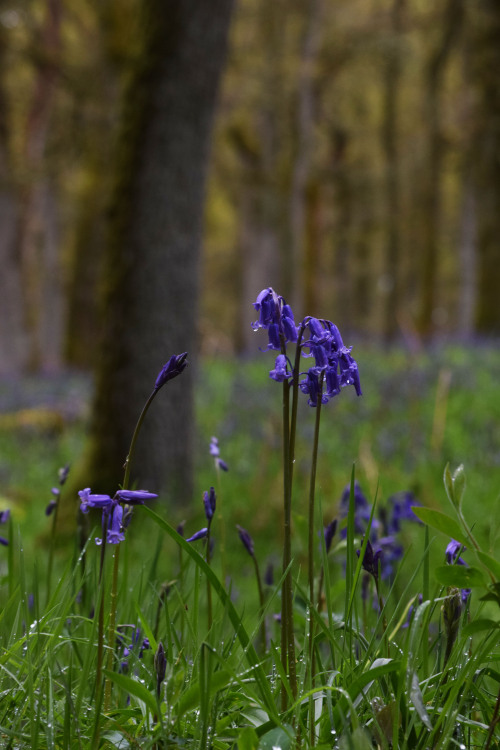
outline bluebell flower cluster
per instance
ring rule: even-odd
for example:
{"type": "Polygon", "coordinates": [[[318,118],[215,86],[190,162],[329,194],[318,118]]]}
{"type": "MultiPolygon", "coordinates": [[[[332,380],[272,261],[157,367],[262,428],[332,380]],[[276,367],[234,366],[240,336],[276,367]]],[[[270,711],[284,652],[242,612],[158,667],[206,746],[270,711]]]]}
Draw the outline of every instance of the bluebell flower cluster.
{"type": "MultiPolygon", "coordinates": [[[[83,513],[87,513],[92,509],[102,510],[102,523],[103,533],[106,533],[106,542],[112,544],[118,544],[125,539],[125,532],[131,517],[131,510],[130,506],[143,505],[146,501],[156,499],[159,495],[143,490],[120,490],[116,492],[114,497],[104,494],[92,494],[90,488],[86,488],[78,493],[80,498],[80,509],[83,513]]],[[[96,544],[101,545],[103,540],[99,538],[95,538],[96,544]]]]}
{"type": "MultiPolygon", "coordinates": [[[[372,518],[369,539],[365,552],[366,564],[363,560],[363,568],[374,576],[380,562],[381,576],[382,580],[389,580],[393,577],[396,565],[403,555],[404,549],[398,539],[398,534],[402,531],[401,523],[406,521],[421,523],[412,510],[412,506],[416,506],[420,504],[411,492],[402,492],[394,495],[389,498],[386,506],[378,506],[378,516],[372,518]]],[[[356,480],[354,487],[354,532],[363,536],[367,533],[371,512],[370,504],[363,493],[359,484],[356,480]]],[[[340,512],[342,519],[347,517],[349,506],[350,486],[346,486],[343,492],[340,503],[340,512]]],[[[344,540],[347,535],[347,530],[344,526],[341,531],[341,536],[344,540]]]]}
{"type": "Polygon", "coordinates": [[[148,637],[143,637],[140,628],[133,624],[117,625],[117,643],[121,651],[120,658],[120,671],[124,672],[128,670],[129,664],[129,657],[135,649],[137,652],[138,658],[142,659],[144,651],[151,648],[148,637]]]}
{"type": "Polygon", "coordinates": [[[259,319],[252,324],[254,330],[262,328],[268,331],[268,349],[279,351],[274,367],[270,372],[270,378],[280,383],[288,381],[293,377],[293,369],[286,353],[287,343],[298,343],[304,357],[313,357],[315,364],[305,372],[300,373],[304,378],[299,385],[302,392],[308,396],[308,404],[315,408],[319,402],[326,403],[332,398],[340,393],[342,387],[353,385],[358,396],[362,394],[357,363],[351,355],[351,347],[345,347],[338,328],[330,321],[307,316],[297,327],[291,306],[286,304],[284,298],[269,287],[260,292],[254,305],[259,314],[259,319]]]}
{"type": "Polygon", "coordinates": [[[210,441],[210,454],[214,459],[215,465],[217,469],[220,469],[225,472],[229,471],[227,463],[220,457],[220,452],[218,439],[214,435],[210,441]]]}
{"type": "MultiPolygon", "coordinates": [[[[10,511],[11,510],[7,509],[6,510],[0,511],[0,525],[2,525],[8,522],[10,518],[10,511]]],[[[9,542],[8,541],[5,537],[1,536],[0,537],[0,543],[4,546],[8,546],[9,542]]]]}

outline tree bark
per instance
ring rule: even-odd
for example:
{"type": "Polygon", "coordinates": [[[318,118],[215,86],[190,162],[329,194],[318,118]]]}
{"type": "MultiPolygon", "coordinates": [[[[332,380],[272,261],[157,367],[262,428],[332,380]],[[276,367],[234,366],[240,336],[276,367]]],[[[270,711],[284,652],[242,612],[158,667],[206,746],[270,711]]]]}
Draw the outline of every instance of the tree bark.
{"type": "Polygon", "coordinates": [[[475,12],[472,17],[471,32],[473,36],[471,48],[471,71],[477,99],[476,128],[474,147],[478,243],[478,285],[476,319],[477,330],[483,333],[499,335],[500,331],[500,306],[498,300],[498,269],[500,265],[500,91],[498,75],[500,60],[500,4],[491,0],[481,0],[475,4],[475,12]]]}
{"type": "Polygon", "coordinates": [[[232,0],[169,0],[144,0],[142,6],[144,15],[142,52],[125,95],[108,241],[106,250],[102,318],[102,336],[90,435],[85,471],[93,489],[113,491],[122,477],[122,466],[139,411],[153,388],[158,371],[171,354],[188,350],[191,366],[177,379],[168,383],[159,394],[145,422],[132,469],[132,478],[152,490],[164,489],[177,503],[191,500],[192,470],[193,397],[196,350],[198,272],[203,216],[203,199],[209,144],[218,83],[223,66],[232,0]]]}
{"type": "Polygon", "coordinates": [[[441,171],[444,153],[444,146],[441,128],[441,93],[443,77],[448,59],[462,26],[464,15],[464,0],[448,0],[442,24],[442,34],[426,66],[425,85],[425,108],[424,117],[428,130],[427,156],[424,166],[423,195],[421,287],[421,300],[418,324],[419,332],[425,336],[431,335],[433,324],[433,315],[436,302],[437,276],[439,257],[439,236],[441,220],[441,171]]]}

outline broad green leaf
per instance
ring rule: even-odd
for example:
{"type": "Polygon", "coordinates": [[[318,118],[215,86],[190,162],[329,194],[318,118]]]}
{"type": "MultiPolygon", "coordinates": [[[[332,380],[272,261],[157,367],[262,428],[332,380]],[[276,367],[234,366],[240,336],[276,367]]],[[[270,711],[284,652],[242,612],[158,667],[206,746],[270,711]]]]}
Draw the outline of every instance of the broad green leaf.
{"type": "Polygon", "coordinates": [[[500,581],[500,561],[481,551],[477,551],[476,553],[479,559],[493,574],[498,581],[500,581]]]}
{"type": "Polygon", "coordinates": [[[464,626],[462,633],[467,636],[486,630],[491,630],[500,628],[500,622],[485,618],[475,620],[465,626],[464,626]]]}
{"type": "Polygon", "coordinates": [[[467,540],[465,534],[457,522],[452,518],[440,511],[424,507],[414,506],[411,508],[415,514],[424,523],[441,532],[450,538],[454,539],[462,544],[467,545],[467,540]]]}
{"type": "Polygon", "coordinates": [[[284,725],[283,727],[277,727],[271,730],[262,736],[259,741],[258,750],[290,750],[294,741],[294,732],[292,727],[288,725],[284,725]]]}
{"type": "Polygon", "coordinates": [[[486,584],[483,574],[479,569],[471,567],[466,567],[462,565],[444,565],[437,568],[435,572],[436,577],[439,583],[446,586],[451,586],[459,588],[467,588],[484,587],[486,584]]]}
{"type": "Polygon", "coordinates": [[[240,733],[238,738],[237,745],[238,750],[257,750],[259,745],[259,739],[256,732],[254,728],[247,726],[240,733]]]}
{"type": "Polygon", "coordinates": [[[147,705],[151,713],[155,714],[157,710],[157,702],[153,694],[140,682],[126,675],[105,670],[104,671],[105,676],[109,678],[125,691],[142,701],[147,705]]]}

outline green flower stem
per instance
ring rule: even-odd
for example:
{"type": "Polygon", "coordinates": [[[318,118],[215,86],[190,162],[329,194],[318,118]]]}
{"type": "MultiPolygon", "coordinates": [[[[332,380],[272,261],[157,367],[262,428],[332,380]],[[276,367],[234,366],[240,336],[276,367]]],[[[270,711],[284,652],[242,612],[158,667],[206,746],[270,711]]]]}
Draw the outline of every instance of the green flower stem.
{"type": "Polygon", "coordinates": [[[267,639],[266,624],[264,616],[264,607],[265,603],[260,571],[257,559],[254,554],[252,556],[255,570],[259,599],[259,616],[262,617],[261,629],[262,645],[262,653],[265,654],[267,647],[267,639]]]}
{"type": "MultiPolygon", "coordinates": [[[[283,571],[287,571],[283,582],[282,597],[282,645],[286,646],[282,654],[282,661],[285,671],[288,676],[293,697],[295,698],[297,694],[294,633],[293,622],[293,598],[291,565],[291,474],[290,447],[289,439],[290,435],[289,414],[290,410],[289,383],[284,380],[283,387],[283,464],[284,486],[284,536],[283,559],[283,571]]],[[[286,691],[282,690],[282,704],[287,702],[286,691]]]]}
{"type": "MultiPolygon", "coordinates": [[[[310,475],[309,496],[308,531],[308,571],[310,608],[314,607],[315,596],[314,593],[314,554],[315,536],[314,532],[315,526],[315,492],[316,476],[321,414],[323,378],[321,376],[319,384],[319,390],[317,399],[315,424],[310,475]]],[[[309,626],[309,659],[311,679],[311,687],[314,687],[315,672],[314,653],[314,634],[313,619],[311,615],[309,626]]]]}
{"type": "Polygon", "coordinates": [[[220,487],[221,489],[220,470],[218,465],[216,466],[217,486],[217,519],[219,527],[219,540],[218,547],[221,563],[221,580],[224,586],[226,584],[226,532],[223,514],[222,513],[220,487]]]}
{"type": "MultiPolygon", "coordinates": [[[[118,544],[115,551],[111,591],[110,596],[110,614],[108,632],[108,645],[107,670],[112,673],[113,667],[114,648],[118,587],[118,579],[120,552],[120,545],[118,544]]],[[[139,433],[148,410],[159,390],[155,388],[144,405],[135,427],[127,457],[124,464],[125,471],[122,489],[129,489],[131,463],[134,453],[139,433]]],[[[106,677],[104,692],[104,698],[103,709],[105,714],[109,709],[111,697],[112,681],[106,677]]],[[[104,534],[103,543],[104,547],[106,538],[104,534]]]]}
{"type": "MultiPolygon", "coordinates": [[[[212,591],[210,582],[208,578],[206,579],[207,589],[207,618],[208,632],[211,629],[213,620],[212,599],[212,591]]],[[[206,540],[206,563],[210,566],[211,557],[210,556],[210,543],[211,539],[210,528],[211,525],[209,520],[208,524],[208,528],[206,540]]]]}
{"type": "Polygon", "coordinates": [[[56,533],[58,514],[60,498],[60,494],[58,495],[53,514],[51,533],[51,537],[47,573],[47,602],[50,600],[52,572],[53,566],[54,550],[56,539],[56,533]]]}

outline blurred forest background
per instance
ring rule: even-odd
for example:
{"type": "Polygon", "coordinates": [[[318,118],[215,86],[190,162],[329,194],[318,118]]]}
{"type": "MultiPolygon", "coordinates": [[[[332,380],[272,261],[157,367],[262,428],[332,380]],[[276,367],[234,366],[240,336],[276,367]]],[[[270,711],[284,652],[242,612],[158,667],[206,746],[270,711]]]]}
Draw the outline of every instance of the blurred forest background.
{"type": "MultiPolygon", "coordinates": [[[[217,0],[204,31],[222,24],[212,50],[228,44],[227,56],[219,60],[218,94],[208,167],[202,254],[189,269],[196,282],[188,292],[182,282],[171,315],[179,314],[174,328],[193,328],[183,317],[191,309],[198,322],[198,352],[230,354],[255,351],[251,303],[262,288],[272,284],[293,306],[297,320],[310,313],[335,320],[350,344],[353,337],[388,343],[401,341],[414,350],[435,337],[473,338],[500,334],[500,3],[487,0],[237,0],[230,20],[230,1],[217,0]]],[[[128,128],[131,109],[121,105],[127,85],[142,63],[140,10],[155,7],[154,0],[0,0],[0,374],[54,373],[72,368],[90,370],[99,364],[98,338],[110,311],[102,301],[113,265],[105,261],[120,132],[128,128]]],[[[162,261],[174,287],[182,275],[183,257],[166,245],[162,261]]],[[[170,354],[187,348],[177,333],[170,349],[155,355],[159,367],[170,354]]],[[[170,193],[159,192],[155,212],[186,187],[181,179],[170,193]]],[[[193,62],[200,76],[214,55],[208,48],[206,57],[193,62]]],[[[170,43],[167,32],[162,42],[167,56],[170,43]]],[[[198,160],[208,159],[208,151],[199,150],[198,160]]],[[[202,6],[189,0],[184,8],[202,6]]],[[[163,2],[163,24],[169,23],[163,2]]]]}

